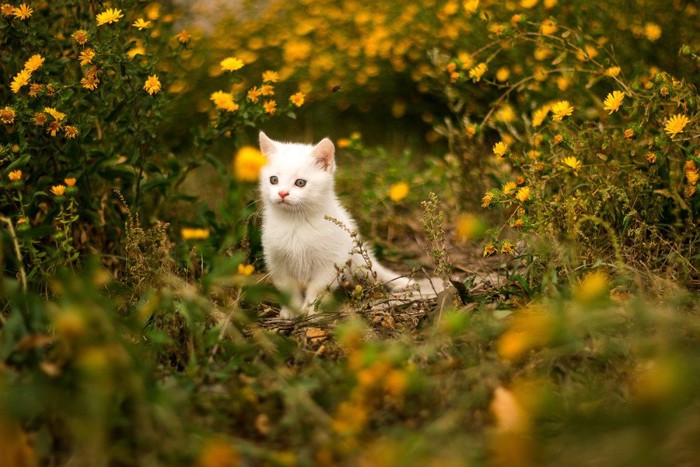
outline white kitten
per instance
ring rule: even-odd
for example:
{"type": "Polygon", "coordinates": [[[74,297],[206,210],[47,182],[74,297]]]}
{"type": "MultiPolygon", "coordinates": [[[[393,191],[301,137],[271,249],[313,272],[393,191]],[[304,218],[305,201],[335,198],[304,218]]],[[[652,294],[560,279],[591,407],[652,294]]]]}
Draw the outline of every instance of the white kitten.
{"type": "MultiPolygon", "coordinates": [[[[280,314],[281,318],[290,318],[301,313],[314,313],[316,300],[327,290],[337,285],[338,270],[349,263],[353,273],[359,268],[367,269],[367,262],[357,250],[355,242],[347,231],[326,218],[333,218],[352,231],[356,230],[356,224],[349,214],[341,205],[334,191],[335,149],[333,144],[327,137],[314,146],[302,144],[276,142],[260,132],[260,149],[269,161],[260,171],[260,189],[263,202],[263,216],[262,239],[265,262],[273,282],[278,289],[290,295],[290,307],[283,307],[280,314]]],[[[383,267],[367,252],[376,278],[393,290],[404,290],[410,288],[413,282],[383,267]]]]}

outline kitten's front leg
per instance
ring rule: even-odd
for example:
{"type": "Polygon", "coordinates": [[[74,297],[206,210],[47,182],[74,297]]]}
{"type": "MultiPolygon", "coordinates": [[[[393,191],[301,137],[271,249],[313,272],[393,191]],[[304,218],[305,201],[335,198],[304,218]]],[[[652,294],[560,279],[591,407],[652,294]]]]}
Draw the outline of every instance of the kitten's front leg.
{"type": "Polygon", "coordinates": [[[282,305],[280,312],[280,317],[284,319],[292,319],[300,315],[300,313],[303,309],[303,303],[304,303],[302,287],[295,280],[278,278],[273,277],[273,282],[278,290],[283,293],[288,294],[289,298],[287,305],[282,305]]]}
{"type": "Polygon", "coordinates": [[[324,274],[319,274],[313,281],[308,284],[303,296],[303,301],[302,310],[310,315],[316,313],[317,302],[327,293],[337,279],[338,275],[338,271],[334,267],[333,271],[329,271],[324,274]]]}

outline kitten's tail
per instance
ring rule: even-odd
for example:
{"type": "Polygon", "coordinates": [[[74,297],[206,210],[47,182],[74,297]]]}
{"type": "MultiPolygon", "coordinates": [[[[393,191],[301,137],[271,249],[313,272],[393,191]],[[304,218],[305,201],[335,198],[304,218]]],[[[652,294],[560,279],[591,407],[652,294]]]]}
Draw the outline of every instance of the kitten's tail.
{"type": "Polygon", "coordinates": [[[444,282],[438,278],[413,279],[403,275],[399,274],[381,265],[376,259],[372,258],[372,272],[376,274],[377,280],[381,282],[393,292],[406,292],[419,298],[434,298],[445,289],[444,282]]]}

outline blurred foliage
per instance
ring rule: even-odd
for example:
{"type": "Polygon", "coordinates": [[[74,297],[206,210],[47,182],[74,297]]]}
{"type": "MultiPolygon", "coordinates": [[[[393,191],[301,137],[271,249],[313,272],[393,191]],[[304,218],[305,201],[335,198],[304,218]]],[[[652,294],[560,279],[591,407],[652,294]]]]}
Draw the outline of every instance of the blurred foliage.
{"type": "Polygon", "coordinates": [[[700,456],[700,312],[698,294],[699,135],[697,6],[691,1],[612,0],[604,2],[425,0],[419,2],[273,1],[236,4],[123,1],[105,2],[59,0],[0,3],[0,465],[641,465],[691,465],[700,456]],[[382,256],[419,270],[432,260],[439,276],[456,286],[435,300],[393,304],[372,284],[345,285],[322,316],[291,322],[276,318],[280,296],[262,274],[255,182],[264,158],[251,144],[253,132],[277,115],[272,135],[312,140],[330,133],[338,149],[338,191],[382,256]]]}

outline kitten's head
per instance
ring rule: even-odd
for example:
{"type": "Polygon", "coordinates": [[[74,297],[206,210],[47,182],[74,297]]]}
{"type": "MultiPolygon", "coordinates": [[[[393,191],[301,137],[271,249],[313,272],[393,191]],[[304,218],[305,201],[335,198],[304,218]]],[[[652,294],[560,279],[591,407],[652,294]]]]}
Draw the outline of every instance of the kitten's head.
{"type": "Polygon", "coordinates": [[[326,203],[334,196],[333,185],[333,173],[335,169],[334,153],[335,149],[333,143],[326,137],[315,146],[295,143],[283,143],[274,141],[260,131],[260,147],[268,162],[262,169],[260,173],[260,188],[263,201],[267,206],[292,212],[312,212],[326,203]]]}

